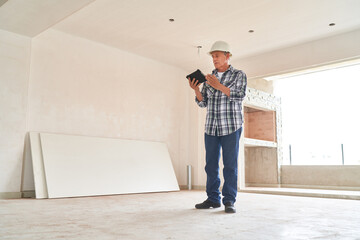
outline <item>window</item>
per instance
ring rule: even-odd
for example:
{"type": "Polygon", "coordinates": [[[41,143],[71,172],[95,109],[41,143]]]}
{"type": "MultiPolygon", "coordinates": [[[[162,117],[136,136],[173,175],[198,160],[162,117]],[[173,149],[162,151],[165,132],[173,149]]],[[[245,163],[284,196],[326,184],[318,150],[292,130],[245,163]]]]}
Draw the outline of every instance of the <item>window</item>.
{"type": "Polygon", "coordinates": [[[304,165],[360,165],[360,154],[357,153],[360,146],[360,64],[337,68],[310,73],[274,80],[274,95],[281,97],[282,102],[283,144],[284,155],[283,164],[304,165]]]}

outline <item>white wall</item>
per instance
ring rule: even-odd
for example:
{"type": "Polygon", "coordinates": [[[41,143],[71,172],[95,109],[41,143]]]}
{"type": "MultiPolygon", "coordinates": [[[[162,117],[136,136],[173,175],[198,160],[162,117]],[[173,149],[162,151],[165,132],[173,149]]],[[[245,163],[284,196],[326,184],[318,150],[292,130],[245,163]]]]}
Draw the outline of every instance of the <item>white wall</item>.
{"type": "Polygon", "coordinates": [[[360,29],[354,31],[341,34],[298,45],[261,54],[240,59],[234,60],[233,63],[237,65],[241,65],[243,70],[247,73],[249,79],[254,79],[294,71],[327,64],[343,60],[356,58],[360,58],[360,29]]]}
{"type": "Polygon", "coordinates": [[[178,68],[148,59],[101,44],[50,29],[33,39],[32,50],[29,95],[29,131],[35,131],[118,138],[166,142],[168,146],[178,180],[181,185],[186,185],[186,165],[190,164],[191,158],[188,148],[191,143],[189,136],[189,110],[187,106],[189,99],[189,88],[185,78],[186,72],[178,68]]]}
{"type": "Polygon", "coordinates": [[[282,184],[287,185],[303,186],[305,185],[315,187],[315,186],[330,187],[336,187],[351,188],[351,187],[359,189],[360,185],[360,166],[321,166],[317,165],[305,166],[290,166],[282,165],[281,168],[281,174],[282,184]]]}
{"type": "Polygon", "coordinates": [[[1,76],[0,101],[1,114],[0,123],[0,193],[20,191],[22,163],[25,133],[29,131],[35,131],[142,140],[154,141],[167,143],[179,185],[186,185],[186,164],[196,165],[197,139],[193,138],[198,126],[191,123],[192,116],[197,114],[198,109],[188,102],[193,101],[192,92],[185,78],[186,72],[178,68],[94,42],[50,29],[32,39],[3,31],[0,32],[0,72],[1,76]]]}
{"type": "Polygon", "coordinates": [[[20,188],[23,152],[26,126],[27,85],[28,86],[31,45],[31,38],[0,30],[0,193],[5,192],[19,192],[20,188]]]}

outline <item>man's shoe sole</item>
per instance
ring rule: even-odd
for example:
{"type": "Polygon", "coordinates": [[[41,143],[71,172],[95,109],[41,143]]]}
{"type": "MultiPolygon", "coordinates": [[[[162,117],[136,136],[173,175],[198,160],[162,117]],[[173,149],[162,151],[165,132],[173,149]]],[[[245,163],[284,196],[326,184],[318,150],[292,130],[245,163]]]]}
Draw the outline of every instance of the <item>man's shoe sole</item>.
{"type": "Polygon", "coordinates": [[[205,203],[196,204],[195,207],[197,209],[204,209],[217,208],[221,207],[221,204],[219,203],[207,203],[203,202],[205,203]]]}
{"type": "Polygon", "coordinates": [[[208,207],[204,207],[198,206],[196,204],[195,208],[198,209],[204,209],[217,208],[221,207],[220,203],[219,205],[212,205],[208,207]]]}
{"type": "Polygon", "coordinates": [[[228,213],[236,213],[236,209],[233,207],[225,207],[225,212],[228,213]]]}

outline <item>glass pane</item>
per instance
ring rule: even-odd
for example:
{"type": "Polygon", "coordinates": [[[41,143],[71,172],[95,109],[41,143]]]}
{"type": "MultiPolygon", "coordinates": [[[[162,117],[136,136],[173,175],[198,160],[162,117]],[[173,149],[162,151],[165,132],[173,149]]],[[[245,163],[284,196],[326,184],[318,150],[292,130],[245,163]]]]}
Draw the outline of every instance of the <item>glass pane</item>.
{"type": "Polygon", "coordinates": [[[360,165],[359,145],[360,144],[354,141],[347,141],[349,142],[345,142],[343,146],[344,152],[344,165],[360,165]]]}
{"type": "Polygon", "coordinates": [[[342,165],[342,156],[341,143],[344,147],[344,165],[360,165],[360,156],[355,152],[359,148],[356,143],[360,135],[360,113],[358,103],[358,92],[360,88],[360,65],[351,66],[296,76],[282,79],[274,81],[274,94],[282,99],[282,127],[284,158],[283,164],[290,164],[289,145],[291,144],[292,148],[291,157],[291,163],[297,165],[342,165]]]}
{"type": "Polygon", "coordinates": [[[308,144],[304,143],[291,145],[292,161],[292,165],[342,165],[342,157],[341,144],[331,144],[321,145],[321,141],[320,144],[308,144]]]}

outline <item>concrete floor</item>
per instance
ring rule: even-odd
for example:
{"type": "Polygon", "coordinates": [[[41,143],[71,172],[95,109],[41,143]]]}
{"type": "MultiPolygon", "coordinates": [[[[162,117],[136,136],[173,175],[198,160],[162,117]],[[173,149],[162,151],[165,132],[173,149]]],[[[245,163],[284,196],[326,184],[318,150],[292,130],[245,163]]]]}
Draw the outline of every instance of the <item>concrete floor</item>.
{"type": "Polygon", "coordinates": [[[198,240],[205,239],[259,239],[263,240],[276,239],[342,239],[360,239],[360,200],[347,200],[273,195],[242,193],[238,193],[237,214],[225,214],[223,208],[204,210],[194,210],[194,204],[203,201],[207,195],[202,191],[179,191],[181,192],[141,194],[41,200],[31,199],[0,200],[0,239],[87,239],[157,239],[179,239],[183,240],[194,239],[198,240]]]}

